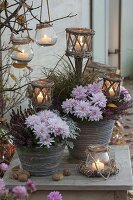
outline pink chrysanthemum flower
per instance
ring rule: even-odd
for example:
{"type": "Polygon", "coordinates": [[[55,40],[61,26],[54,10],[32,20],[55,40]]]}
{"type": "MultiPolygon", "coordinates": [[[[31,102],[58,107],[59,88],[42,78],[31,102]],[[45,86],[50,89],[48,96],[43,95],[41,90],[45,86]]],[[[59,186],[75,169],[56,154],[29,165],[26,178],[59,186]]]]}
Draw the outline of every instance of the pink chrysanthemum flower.
{"type": "Polygon", "coordinates": [[[99,108],[100,107],[91,106],[89,110],[89,120],[92,121],[100,121],[98,120],[103,119],[102,112],[99,108]]]}
{"type": "Polygon", "coordinates": [[[86,92],[87,94],[87,89],[85,87],[81,86],[78,86],[72,90],[71,96],[76,99],[79,100],[85,100],[87,96],[86,92]]]}
{"type": "Polygon", "coordinates": [[[28,191],[32,192],[36,191],[36,187],[34,183],[31,179],[27,179],[29,180],[26,182],[26,187],[28,191]]]}
{"type": "Polygon", "coordinates": [[[132,97],[131,96],[128,92],[128,91],[125,87],[121,86],[120,89],[120,94],[123,95],[123,99],[126,103],[127,102],[131,101],[132,97]]]}
{"type": "Polygon", "coordinates": [[[87,87],[86,85],[87,93],[88,94],[93,94],[94,93],[95,94],[101,92],[102,88],[101,90],[101,84],[99,83],[95,83],[91,84],[90,83],[87,87]]]}
{"type": "Polygon", "coordinates": [[[1,163],[0,165],[0,169],[3,171],[7,171],[8,167],[9,166],[5,163],[1,163]]]}
{"type": "Polygon", "coordinates": [[[71,129],[69,126],[65,120],[65,119],[60,117],[58,114],[53,112],[49,110],[45,110],[40,112],[35,115],[33,115],[29,116],[26,120],[26,124],[28,128],[29,126],[33,132],[35,136],[38,141],[38,144],[40,144],[40,146],[46,146],[48,149],[55,141],[55,139],[57,136],[61,138],[59,139],[65,139],[71,137],[73,131],[73,135],[76,136],[76,133],[74,133],[76,129],[76,127],[73,123],[73,128],[71,125],[71,129]],[[34,125],[33,123],[34,121],[34,125]],[[71,131],[72,129],[72,133],[71,131]]]}
{"type": "Polygon", "coordinates": [[[3,196],[6,192],[5,184],[3,180],[4,179],[0,179],[0,196],[3,196]]]}
{"type": "Polygon", "coordinates": [[[12,191],[15,195],[16,197],[21,198],[28,197],[28,193],[26,187],[22,186],[17,186],[13,188],[12,191]]]}
{"type": "Polygon", "coordinates": [[[73,114],[73,110],[76,105],[78,104],[78,100],[76,100],[71,98],[69,99],[65,99],[67,100],[62,103],[62,107],[65,112],[65,113],[69,114],[67,113],[73,114]]]}
{"type": "Polygon", "coordinates": [[[74,111],[74,115],[82,119],[83,121],[84,118],[87,119],[89,110],[90,104],[89,102],[82,101],[78,101],[80,102],[76,105],[78,106],[75,106],[74,111]]]}
{"type": "Polygon", "coordinates": [[[97,106],[101,108],[105,108],[106,107],[107,99],[105,95],[101,92],[94,94],[91,95],[93,96],[89,98],[92,100],[92,104],[95,106],[97,106]]]}
{"type": "Polygon", "coordinates": [[[53,191],[52,193],[51,191],[47,197],[47,200],[62,200],[62,197],[61,193],[57,191],[53,191]]]}

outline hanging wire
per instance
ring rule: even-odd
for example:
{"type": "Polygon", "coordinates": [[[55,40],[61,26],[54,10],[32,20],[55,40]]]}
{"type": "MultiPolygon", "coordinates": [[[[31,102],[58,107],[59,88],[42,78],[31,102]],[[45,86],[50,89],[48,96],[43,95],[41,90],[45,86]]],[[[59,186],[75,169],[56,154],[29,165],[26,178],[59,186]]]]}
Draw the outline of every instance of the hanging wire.
{"type": "Polygon", "coordinates": [[[46,0],[47,6],[48,18],[50,24],[51,19],[50,15],[49,2],[50,1],[46,0]]]}
{"type": "Polygon", "coordinates": [[[40,8],[41,6],[40,15],[40,22],[43,22],[41,21],[42,19],[42,12],[43,0],[41,0],[41,4],[40,8]]]}
{"type": "Polygon", "coordinates": [[[25,19],[24,19],[26,24],[26,28],[28,36],[28,38],[30,38],[29,29],[28,31],[28,26],[26,18],[26,10],[24,5],[23,9],[24,7],[24,15],[25,19]]]}

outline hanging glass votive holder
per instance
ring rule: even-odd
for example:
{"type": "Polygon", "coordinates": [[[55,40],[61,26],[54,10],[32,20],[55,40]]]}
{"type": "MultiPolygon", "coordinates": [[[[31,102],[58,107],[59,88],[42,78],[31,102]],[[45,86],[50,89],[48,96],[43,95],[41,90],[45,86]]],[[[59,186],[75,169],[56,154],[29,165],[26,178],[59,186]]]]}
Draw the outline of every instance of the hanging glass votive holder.
{"type": "Polygon", "coordinates": [[[57,40],[57,36],[52,25],[49,23],[39,23],[41,24],[37,24],[36,27],[36,34],[35,39],[37,44],[41,46],[50,46],[55,45],[55,44],[57,40]]]}
{"type": "Polygon", "coordinates": [[[120,94],[120,86],[122,78],[120,75],[114,73],[110,73],[110,74],[104,76],[103,79],[103,88],[102,86],[103,91],[107,98],[108,99],[113,100],[117,100],[119,98],[120,94]]]}
{"type": "MultiPolygon", "coordinates": [[[[12,45],[11,53],[11,57],[13,61],[19,65],[19,62],[21,66],[22,66],[22,63],[27,63],[31,61],[33,57],[34,53],[33,55],[33,52],[31,44],[31,39],[26,37],[21,37],[17,38],[13,38],[12,41],[13,47],[12,45]]],[[[22,67],[20,67],[20,68],[24,68],[22,67]]]]}
{"type": "Polygon", "coordinates": [[[46,79],[39,79],[41,80],[36,80],[31,82],[32,90],[32,96],[31,98],[33,106],[35,106],[37,108],[47,108],[51,106],[52,102],[52,91],[54,83],[50,80],[46,79]]]}
{"type": "Polygon", "coordinates": [[[66,37],[67,45],[66,54],[67,56],[82,57],[87,57],[87,58],[92,56],[92,39],[94,35],[95,32],[91,29],[83,28],[67,28],[66,31],[66,37]]]}

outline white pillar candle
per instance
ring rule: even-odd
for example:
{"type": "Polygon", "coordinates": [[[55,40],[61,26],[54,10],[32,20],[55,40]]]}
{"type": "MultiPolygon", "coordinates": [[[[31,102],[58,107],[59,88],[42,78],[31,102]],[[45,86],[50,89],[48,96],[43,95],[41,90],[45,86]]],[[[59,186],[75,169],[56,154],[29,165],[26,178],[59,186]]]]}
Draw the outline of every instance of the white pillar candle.
{"type": "Polygon", "coordinates": [[[37,97],[37,103],[41,104],[43,100],[43,97],[42,92],[40,92],[37,97]]]}
{"type": "Polygon", "coordinates": [[[115,96],[115,93],[112,87],[109,89],[109,95],[111,96],[115,96]]]}
{"type": "Polygon", "coordinates": [[[38,43],[43,44],[51,44],[52,42],[52,38],[46,35],[44,35],[40,40],[40,42],[38,43]]]}
{"type": "Polygon", "coordinates": [[[27,60],[29,58],[29,54],[24,52],[24,50],[21,51],[23,52],[19,52],[16,54],[16,58],[20,60],[27,60]]]}

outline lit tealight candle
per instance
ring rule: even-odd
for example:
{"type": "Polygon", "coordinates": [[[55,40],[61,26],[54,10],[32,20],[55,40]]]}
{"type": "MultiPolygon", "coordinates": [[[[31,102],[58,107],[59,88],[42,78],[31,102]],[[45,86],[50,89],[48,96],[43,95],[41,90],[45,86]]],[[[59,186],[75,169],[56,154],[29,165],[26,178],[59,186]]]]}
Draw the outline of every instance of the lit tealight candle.
{"type": "Polygon", "coordinates": [[[80,51],[82,48],[83,45],[83,50],[87,50],[87,46],[86,43],[83,42],[83,36],[80,36],[79,38],[79,42],[77,41],[75,45],[75,50],[80,51]]]}
{"type": "Polygon", "coordinates": [[[115,96],[115,93],[112,87],[109,89],[109,95],[111,96],[115,96]]]}
{"type": "Polygon", "coordinates": [[[40,40],[40,44],[47,44],[45,45],[50,44],[52,43],[52,38],[46,35],[44,35],[40,40]]]}
{"type": "Polygon", "coordinates": [[[27,60],[29,58],[29,54],[24,52],[24,50],[21,50],[23,51],[16,54],[16,58],[20,60],[27,60]]]}
{"type": "Polygon", "coordinates": [[[40,92],[37,97],[37,103],[41,104],[43,100],[43,97],[42,92],[40,92]]]}
{"type": "Polygon", "coordinates": [[[100,171],[104,169],[104,163],[100,162],[99,159],[94,163],[92,163],[92,169],[96,171],[99,170],[100,171]]]}

